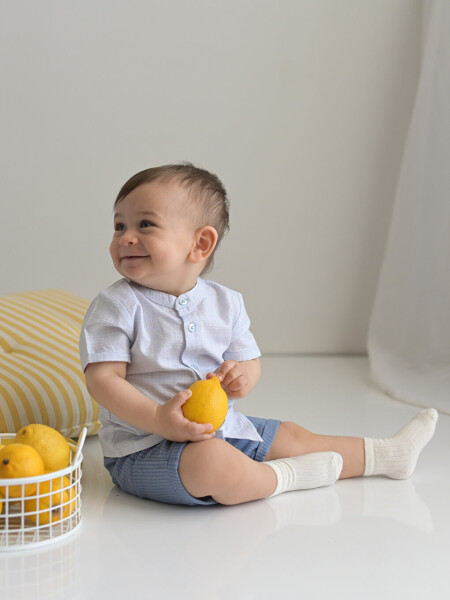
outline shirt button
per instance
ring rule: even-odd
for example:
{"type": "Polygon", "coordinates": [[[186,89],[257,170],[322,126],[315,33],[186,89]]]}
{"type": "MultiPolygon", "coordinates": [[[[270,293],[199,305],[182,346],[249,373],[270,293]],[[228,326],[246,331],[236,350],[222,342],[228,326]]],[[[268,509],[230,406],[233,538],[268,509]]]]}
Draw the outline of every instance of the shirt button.
{"type": "Polygon", "coordinates": [[[196,327],[194,323],[190,323],[188,326],[188,329],[191,333],[195,331],[196,327]]]}
{"type": "Polygon", "coordinates": [[[179,299],[179,304],[184,306],[185,305],[189,302],[188,301],[186,298],[183,297],[179,299]]]}

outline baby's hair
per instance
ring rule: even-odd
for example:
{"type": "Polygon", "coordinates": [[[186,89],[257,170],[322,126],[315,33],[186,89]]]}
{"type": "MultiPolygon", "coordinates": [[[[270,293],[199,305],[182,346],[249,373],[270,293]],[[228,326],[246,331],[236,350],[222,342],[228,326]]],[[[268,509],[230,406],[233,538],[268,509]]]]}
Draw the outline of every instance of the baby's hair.
{"type": "Polygon", "coordinates": [[[122,187],[114,203],[114,209],[119,202],[139,186],[159,180],[177,183],[187,191],[186,198],[186,205],[181,209],[194,220],[196,227],[201,227],[207,225],[214,227],[218,234],[218,239],[215,250],[210,256],[202,274],[211,268],[215,251],[223,237],[229,229],[229,203],[225,189],[218,176],[204,169],[197,167],[190,163],[181,163],[177,164],[170,164],[147,169],[139,172],[132,176],[122,187]]]}

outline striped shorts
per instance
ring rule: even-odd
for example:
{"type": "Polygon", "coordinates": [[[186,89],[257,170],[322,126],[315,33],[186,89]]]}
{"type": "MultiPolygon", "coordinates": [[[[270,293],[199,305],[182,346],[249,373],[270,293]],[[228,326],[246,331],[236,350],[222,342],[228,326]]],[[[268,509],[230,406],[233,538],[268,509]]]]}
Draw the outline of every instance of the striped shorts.
{"type": "MultiPolygon", "coordinates": [[[[178,466],[181,453],[187,443],[181,443],[164,440],[156,445],[124,457],[117,458],[105,457],[104,464],[111,476],[114,483],[126,492],[139,497],[170,504],[193,505],[213,505],[218,503],[211,497],[195,498],[189,494],[182,484],[178,472],[178,466]]],[[[262,439],[262,442],[230,438],[224,440],[257,462],[263,462],[271,446],[280,423],[278,420],[249,417],[262,439]]]]}

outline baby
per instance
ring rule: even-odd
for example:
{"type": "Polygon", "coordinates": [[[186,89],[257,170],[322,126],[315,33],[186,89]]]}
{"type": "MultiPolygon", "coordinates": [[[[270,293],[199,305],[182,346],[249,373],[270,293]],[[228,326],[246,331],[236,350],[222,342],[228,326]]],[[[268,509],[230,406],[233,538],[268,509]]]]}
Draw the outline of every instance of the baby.
{"type": "Polygon", "coordinates": [[[260,377],[260,351],[250,330],[250,323],[241,294],[201,277],[211,265],[215,251],[228,228],[229,218],[226,191],[217,176],[190,164],[179,164],[147,169],[131,177],[121,189],[115,202],[114,233],[110,248],[113,263],[122,278],[97,296],[89,308],[84,320],[80,340],[81,360],[89,392],[99,404],[102,427],[99,434],[105,464],[115,484],[131,494],[162,502],[187,505],[236,504],[264,498],[288,491],[331,485],[339,478],[380,475],[402,480],[412,474],[421,451],[433,436],[438,415],[434,409],[423,410],[393,438],[377,439],[316,435],[295,423],[245,416],[234,410],[234,400],[246,396],[256,385],[260,377]],[[194,381],[217,375],[229,399],[228,414],[222,427],[215,433],[209,433],[212,425],[193,423],[184,417],[182,407],[192,393],[187,389],[194,381]]]}

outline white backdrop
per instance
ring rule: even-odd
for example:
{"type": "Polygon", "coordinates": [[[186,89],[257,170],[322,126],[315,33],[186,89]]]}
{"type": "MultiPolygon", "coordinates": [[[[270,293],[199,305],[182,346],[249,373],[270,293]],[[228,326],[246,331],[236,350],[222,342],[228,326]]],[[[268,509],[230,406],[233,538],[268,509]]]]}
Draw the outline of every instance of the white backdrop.
{"type": "Polygon", "coordinates": [[[232,205],[230,233],[218,254],[213,278],[244,293],[256,336],[264,352],[356,353],[365,351],[368,323],[388,228],[397,177],[416,87],[420,50],[421,0],[380,0],[372,3],[355,0],[223,0],[129,0],[1,0],[0,15],[2,222],[2,275],[0,293],[47,287],[61,287],[89,298],[117,278],[108,257],[113,198],[124,180],[140,169],[167,162],[189,160],[218,173],[228,189],[232,205]]]}
{"type": "Polygon", "coordinates": [[[387,247],[370,325],[368,345],[373,377],[385,391],[398,399],[423,406],[431,406],[450,414],[450,172],[449,168],[450,146],[450,114],[449,109],[450,87],[450,3],[446,0],[434,0],[427,3],[430,10],[426,20],[421,73],[416,100],[401,171],[387,247]]]}

